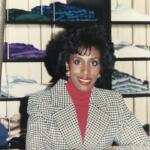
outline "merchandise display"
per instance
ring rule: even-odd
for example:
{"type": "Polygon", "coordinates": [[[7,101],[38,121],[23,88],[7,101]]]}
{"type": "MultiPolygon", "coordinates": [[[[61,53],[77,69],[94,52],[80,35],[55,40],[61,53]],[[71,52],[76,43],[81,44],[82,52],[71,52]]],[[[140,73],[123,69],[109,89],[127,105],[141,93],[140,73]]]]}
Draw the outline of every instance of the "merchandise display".
{"type": "Polygon", "coordinates": [[[135,78],[135,77],[130,75],[126,73],[124,73],[114,69],[112,75],[112,89],[119,92],[123,94],[145,94],[150,93],[149,88],[149,86],[148,81],[143,81],[140,79],[135,78]]]}

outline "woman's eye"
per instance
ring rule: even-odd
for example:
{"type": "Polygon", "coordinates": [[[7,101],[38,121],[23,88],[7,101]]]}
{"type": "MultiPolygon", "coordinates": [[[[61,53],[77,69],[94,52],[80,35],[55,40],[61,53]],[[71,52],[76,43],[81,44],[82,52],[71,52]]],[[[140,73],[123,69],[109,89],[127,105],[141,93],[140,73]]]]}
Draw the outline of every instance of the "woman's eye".
{"type": "Polygon", "coordinates": [[[79,65],[80,64],[80,60],[79,59],[75,59],[77,60],[74,60],[74,64],[79,65]]]}
{"type": "Polygon", "coordinates": [[[92,66],[96,66],[100,63],[98,61],[94,60],[91,62],[92,66]]]}

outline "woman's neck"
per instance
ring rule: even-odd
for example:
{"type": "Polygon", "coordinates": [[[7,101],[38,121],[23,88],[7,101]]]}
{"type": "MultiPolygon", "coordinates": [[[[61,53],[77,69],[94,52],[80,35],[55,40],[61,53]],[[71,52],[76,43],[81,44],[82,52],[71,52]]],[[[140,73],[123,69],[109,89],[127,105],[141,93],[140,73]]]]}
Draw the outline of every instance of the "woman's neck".
{"type": "Polygon", "coordinates": [[[84,100],[89,99],[89,98],[91,94],[91,89],[90,89],[87,91],[82,91],[76,88],[73,83],[71,79],[69,78],[68,77],[68,82],[66,83],[66,87],[69,93],[72,98],[77,100],[80,101],[84,100]]]}

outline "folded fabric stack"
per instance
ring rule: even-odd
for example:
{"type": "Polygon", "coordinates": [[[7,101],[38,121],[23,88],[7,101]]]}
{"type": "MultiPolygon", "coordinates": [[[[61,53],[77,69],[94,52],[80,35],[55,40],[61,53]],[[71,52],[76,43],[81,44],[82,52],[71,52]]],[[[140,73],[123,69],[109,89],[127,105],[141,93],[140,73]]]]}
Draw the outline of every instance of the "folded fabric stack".
{"type": "Polygon", "coordinates": [[[132,57],[136,58],[141,57],[146,58],[150,58],[150,48],[145,46],[135,45],[123,42],[121,42],[117,44],[114,44],[115,53],[114,53],[117,58],[134,58],[132,57]]]}
{"type": "Polygon", "coordinates": [[[135,78],[135,77],[125,73],[121,72],[118,72],[120,71],[114,69],[112,75],[112,89],[119,92],[123,94],[145,94],[150,93],[149,89],[148,85],[149,87],[148,81],[143,81],[140,79],[135,78]]]}
{"type": "Polygon", "coordinates": [[[6,146],[7,144],[7,140],[6,140],[8,137],[8,130],[4,125],[0,123],[0,147],[6,146]]]}
{"type": "Polygon", "coordinates": [[[31,44],[17,43],[5,43],[3,51],[3,59],[4,61],[9,60],[27,59],[36,58],[44,58],[45,54],[45,51],[44,50],[40,50],[36,48],[32,45],[31,44]]]}
{"type": "Polygon", "coordinates": [[[138,58],[139,57],[150,58],[150,50],[147,48],[141,48],[136,46],[130,45],[132,46],[128,46],[118,50],[119,51],[115,51],[115,55],[119,58],[123,57],[126,58],[134,57],[138,58]]]}
{"type": "Polygon", "coordinates": [[[51,21],[97,21],[96,16],[94,11],[89,9],[78,6],[74,4],[65,4],[58,2],[54,2],[56,3],[52,3],[48,6],[44,5],[36,6],[31,9],[31,11],[27,11],[19,9],[8,9],[7,12],[8,16],[7,21],[18,22],[39,22],[37,23],[43,22],[48,23],[51,21]]]}
{"type": "Polygon", "coordinates": [[[113,45],[114,43],[113,47],[114,45],[114,50],[118,50],[125,47],[129,46],[133,45],[132,44],[125,41],[114,41],[113,45]]]}
{"type": "Polygon", "coordinates": [[[37,13],[37,14],[41,14],[47,16],[51,18],[51,20],[56,21],[96,21],[96,19],[95,12],[91,10],[86,8],[80,7],[74,4],[65,4],[58,2],[54,2],[56,3],[52,3],[48,6],[37,6],[31,9],[33,10],[30,11],[37,13]],[[53,15],[53,9],[55,10],[53,15]]]}
{"type": "Polygon", "coordinates": [[[2,74],[2,81],[1,92],[1,96],[10,97],[21,97],[30,96],[30,95],[40,91],[46,89],[47,85],[45,85],[37,83],[38,82],[32,79],[29,79],[19,75],[18,74],[9,76],[7,74],[7,78],[6,75],[2,74]]]}
{"type": "Polygon", "coordinates": [[[5,127],[6,128],[8,133],[7,132],[8,138],[7,136],[9,142],[12,138],[16,137],[20,137],[22,133],[23,128],[22,130],[21,127],[21,123],[20,125],[21,121],[21,117],[20,114],[15,114],[9,118],[7,117],[1,118],[2,122],[1,120],[1,125],[5,127]]]}
{"type": "Polygon", "coordinates": [[[28,23],[29,21],[29,23],[31,22],[40,23],[44,23],[42,22],[47,23],[51,22],[50,21],[50,19],[48,17],[34,13],[29,11],[18,9],[7,9],[7,16],[6,20],[10,22],[15,22],[15,23],[19,22],[19,23],[24,22],[28,23]]]}
{"type": "MultiPolygon", "coordinates": [[[[11,148],[16,147],[21,148],[25,147],[25,140],[26,132],[26,128],[24,128],[21,124],[22,120],[20,119],[22,119],[21,114],[15,114],[9,118],[7,117],[2,117],[0,116],[1,123],[0,124],[0,148],[11,148]]],[[[27,124],[27,119],[26,117],[25,123],[27,124]]]]}

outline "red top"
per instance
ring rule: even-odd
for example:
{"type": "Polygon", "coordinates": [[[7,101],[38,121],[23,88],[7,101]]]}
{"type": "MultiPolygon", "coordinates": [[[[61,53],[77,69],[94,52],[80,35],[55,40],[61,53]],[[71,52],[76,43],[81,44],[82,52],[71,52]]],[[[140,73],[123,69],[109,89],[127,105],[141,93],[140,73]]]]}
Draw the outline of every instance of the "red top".
{"type": "Polygon", "coordinates": [[[66,85],[68,91],[70,95],[75,106],[77,116],[78,124],[80,129],[82,140],[83,142],[84,140],[84,139],[86,127],[88,115],[89,103],[90,96],[91,94],[91,90],[86,91],[84,92],[77,89],[73,84],[71,80],[72,79],[68,79],[68,81],[66,85]]]}

